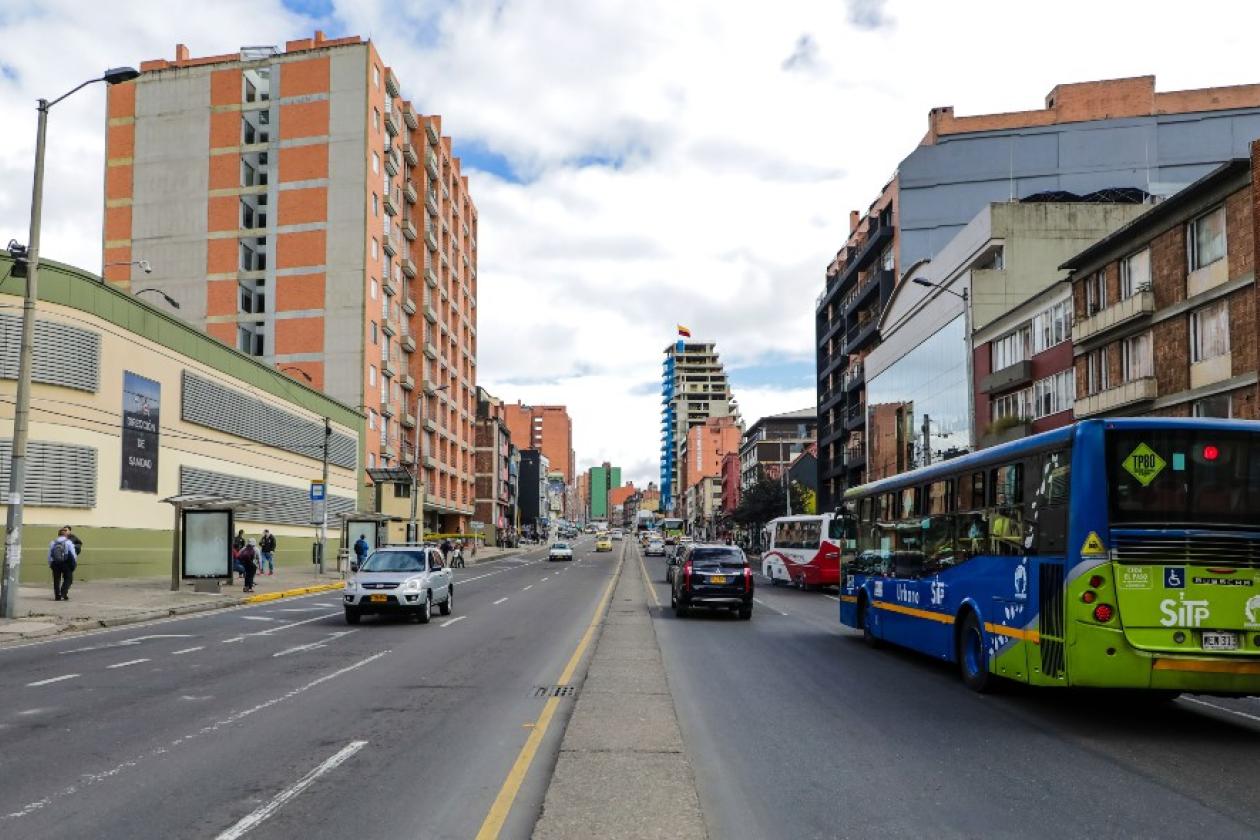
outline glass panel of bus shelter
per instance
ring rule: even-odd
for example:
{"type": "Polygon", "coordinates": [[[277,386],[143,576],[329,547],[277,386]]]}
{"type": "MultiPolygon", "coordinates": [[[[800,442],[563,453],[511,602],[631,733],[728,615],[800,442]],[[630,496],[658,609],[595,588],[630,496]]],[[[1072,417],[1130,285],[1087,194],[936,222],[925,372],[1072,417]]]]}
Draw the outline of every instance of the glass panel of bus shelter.
{"type": "Polygon", "coordinates": [[[1107,464],[1111,521],[1113,525],[1163,527],[1194,526],[1240,526],[1253,529],[1260,526],[1260,433],[1206,429],[1114,429],[1108,431],[1107,464]]]}

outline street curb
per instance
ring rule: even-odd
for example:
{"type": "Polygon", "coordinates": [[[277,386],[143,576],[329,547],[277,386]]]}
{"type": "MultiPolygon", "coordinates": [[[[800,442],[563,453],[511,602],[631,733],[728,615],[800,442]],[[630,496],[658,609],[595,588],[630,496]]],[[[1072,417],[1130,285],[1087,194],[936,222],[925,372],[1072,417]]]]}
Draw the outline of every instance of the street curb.
{"type": "Polygon", "coordinates": [[[262,603],[277,600],[284,598],[329,591],[343,588],[345,584],[342,580],[335,583],[317,585],[248,596],[240,600],[239,603],[248,604],[262,603]]]}

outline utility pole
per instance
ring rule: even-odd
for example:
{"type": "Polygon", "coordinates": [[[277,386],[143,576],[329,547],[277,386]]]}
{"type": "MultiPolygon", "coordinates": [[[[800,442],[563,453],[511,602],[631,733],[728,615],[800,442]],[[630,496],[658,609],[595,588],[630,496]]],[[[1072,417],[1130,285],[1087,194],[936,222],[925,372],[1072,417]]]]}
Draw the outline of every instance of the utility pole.
{"type": "Polygon", "coordinates": [[[930,415],[925,413],[922,427],[923,443],[923,466],[927,466],[931,464],[931,446],[930,415]]]}
{"type": "Polygon", "coordinates": [[[788,462],[785,457],[783,447],[783,443],[782,439],[780,443],[781,467],[782,479],[784,488],[786,516],[792,516],[790,492],[790,482],[788,478],[788,462]]]}
{"type": "Polygon", "coordinates": [[[24,508],[22,493],[25,484],[27,443],[29,434],[30,398],[33,368],[35,314],[37,288],[47,122],[49,103],[41,98],[38,102],[37,139],[29,238],[27,249],[27,271],[19,354],[19,366],[11,452],[4,563],[3,588],[0,598],[0,617],[16,618],[18,588],[21,558],[21,536],[24,508]]]}
{"type": "Polygon", "coordinates": [[[330,496],[328,491],[329,471],[329,448],[332,431],[329,418],[325,417],[325,422],[322,461],[322,481],[324,489],[324,500],[322,506],[321,524],[319,534],[319,553],[318,572],[321,576],[325,570],[325,554],[327,534],[328,506],[330,496]]]}

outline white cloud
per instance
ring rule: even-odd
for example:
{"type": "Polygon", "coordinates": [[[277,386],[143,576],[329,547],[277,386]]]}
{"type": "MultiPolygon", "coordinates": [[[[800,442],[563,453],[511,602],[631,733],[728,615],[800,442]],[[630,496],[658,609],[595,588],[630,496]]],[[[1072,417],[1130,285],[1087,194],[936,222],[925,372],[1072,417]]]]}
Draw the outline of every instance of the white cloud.
{"type": "MultiPolygon", "coordinates": [[[[104,67],[171,55],[178,40],[199,56],[305,36],[316,27],[373,37],[419,108],[441,115],[459,150],[476,144],[508,158],[524,185],[474,171],[471,188],[480,212],[479,377],[503,399],[570,404],[580,462],[619,461],[637,482],[656,477],[660,397],[643,390],[659,380],[661,353],[679,321],[717,344],[727,363],[752,364],[767,357],[812,360],[814,302],[827,263],[847,234],[848,210],[866,207],[925,131],[928,108],[952,103],[960,114],[1035,108],[1056,83],[1155,73],[1161,90],[1259,81],[1245,38],[1260,18],[1252,6],[1207,0],[1171,28],[1155,2],[1136,17],[1125,5],[1069,1],[1037,9],[995,0],[963,4],[916,0],[786,0],[771,7],[748,0],[433,0],[333,0],[333,21],[306,20],[273,0],[221,0],[215,3],[136,1],[106,7],[68,1],[0,0],[0,35],[6,44],[47,44],[56,50],[7,50],[0,58],[0,114],[8,131],[0,145],[0,238],[25,240],[36,95],[57,95],[104,67]],[[580,165],[589,160],[617,161],[617,166],[580,165]]],[[[103,96],[98,88],[56,106],[51,123],[44,254],[91,268],[99,265],[103,96]]],[[[794,386],[737,392],[746,418],[811,405],[813,396],[794,386]]]]}

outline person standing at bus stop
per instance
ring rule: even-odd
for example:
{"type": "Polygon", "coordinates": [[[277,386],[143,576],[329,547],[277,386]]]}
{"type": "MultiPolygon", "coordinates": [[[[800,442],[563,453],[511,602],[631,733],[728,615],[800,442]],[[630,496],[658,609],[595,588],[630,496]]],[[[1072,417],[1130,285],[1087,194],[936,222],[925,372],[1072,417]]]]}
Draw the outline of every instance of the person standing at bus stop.
{"type": "Polygon", "coordinates": [[[274,575],[274,554],[276,550],[277,544],[276,538],[268,529],[264,529],[262,536],[259,542],[259,549],[261,553],[261,562],[259,566],[259,572],[269,575],[274,575]]]}
{"type": "Polygon", "coordinates": [[[59,530],[58,535],[50,544],[48,555],[48,563],[53,575],[53,579],[55,600],[59,601],[68,600],[68,591],[73,581],[73,573],[77,565],[77,559],[74,545],[69,536],[69,527],[64,527],[59,530]]]}

